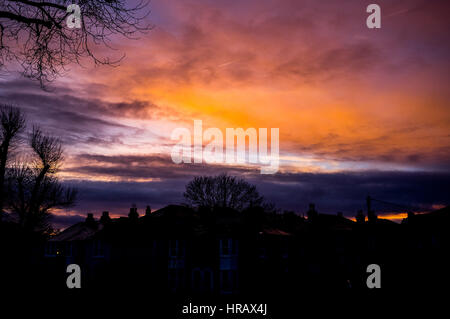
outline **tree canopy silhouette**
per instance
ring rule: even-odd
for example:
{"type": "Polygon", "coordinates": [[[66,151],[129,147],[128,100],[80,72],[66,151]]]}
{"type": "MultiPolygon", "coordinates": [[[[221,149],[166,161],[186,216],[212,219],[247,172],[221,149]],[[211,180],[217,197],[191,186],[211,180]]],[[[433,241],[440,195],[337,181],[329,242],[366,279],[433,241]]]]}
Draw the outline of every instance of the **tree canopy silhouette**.
{"type": "Polygon", "coordinates": [[[17,221],[23,228],[41,233],[48,233],[52,231],[51,225],[49,220],[53,209],[70,207],[75,203],[77,190],[62,186],[57,176],[58,171],[63,160],[63,151],[60,139],[43,133],[38,127],[34,127],[28,138],[28,145],[22,144],[16,135],[25,129],[26,122],[24,114],[19,108],[2,105],[0,109],[1,134],[0,161],[0,180],[0,200],[4,208],[17,216],[17,221]],[[19,156],[11,156],[11,150],[18,149],[19,156]]]}
{"type": "Polygon", "coordinates": [[[5,193],[4,187],[6,168],[10,152],[16,148],[19,140],[18,135],[22,132],[25,127],[25,117],[21,110],[10,105],[0,105],[0,220],[1,218],[1,211],[3,210],[5,193]]]}
{"type": "Polygon", "coordinates": [[[186,185],[186,190],[183,195],[190,205],[199,207],[214,208],[230,208],[241,211],[253,206],[262,206],[264,199],[258,192],[255,186],[249,183],[243,179],[239,179],[233,176],[229,176],[225,174],[222,174],[217,176],[204,176],[196,177],[186,185]]]}
{"type": "Polygon", "coordinates": [[[107,58],[100,58],[95,55],[94,46],[110,47],[110,42],[113,36],[118,35],[133,38],[136,33],[151,29],[151,25],[145,24],[145,19],[148,13],[148,2],[143,0],[135,5],[129,7],[126,0],[79,0],[76,4],[80,7],[81,19],[81,28],[67,28],[66,19],[73,12],[67,12],[67,6],[74,2],[70,0],[47,1],[37,0],[2,0],[0,4],[0,70],[4,69],[6,62],[12,60],[17,62],[22,68],[24,76],[38,80],[43,88],[47,82],[53,80],[64,71],[66,66],[70,63],[80,63],[83,57],[88,57],[96,64],[107,64],[116,65],[121,59],[113,61],[107,58]]]}

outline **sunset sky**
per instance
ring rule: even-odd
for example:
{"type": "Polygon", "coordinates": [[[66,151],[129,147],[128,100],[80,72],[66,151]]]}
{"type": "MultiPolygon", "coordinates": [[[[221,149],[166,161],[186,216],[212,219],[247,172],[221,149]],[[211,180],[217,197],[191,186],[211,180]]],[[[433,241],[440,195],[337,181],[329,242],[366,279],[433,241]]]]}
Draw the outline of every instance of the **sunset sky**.
{"type": "Polygon", "coordinates": [[[181,203],[184,186],[194,175],[213,175],[224,172],[243,177],[256,184],[263,195],[281,209],[305,212],[309,203],[314,201],[319,212],[332,213],[341,211],[350,218],[364,207],[366,195],[391,202],[429,209],[449,205],[450,169],[450,34],[450,1],[381,1],[217,0],[152,0],[149,21],[155,27],[137,40],[113,39],[114,50],[99,48],[98,54],[114,57],[126,56],[119,67],[94,67],[88,60],[82,67],[74,65],[45,92],[34,82],[23,78],[13,72],[0,76],[0,101],[14,103],[25,110],[30,121],[61,137],[65,143],[66,159],[60,175],[64,182],[79,188],[80,195],[77,206],[66,212],[58,212],[57,221],[62,224],[75,222],[90,211],[98,217],[104,209],[116,215],[125,214],[133,202],[143,212],[147,203],[154,209],[173,203],[181,203]],[[175,141],[170,139],[173,128],[184,127],[193,130],[194,119],[203,120],[203,127],[232,128],[280,128],[280,169],[276,175],[260,175],[259,165],[230,165],[174,164],[169,156],[175,141]],[[371,3],[380,4],[382,16],[382,29],[368,29],[366,7],[371,3]]]}

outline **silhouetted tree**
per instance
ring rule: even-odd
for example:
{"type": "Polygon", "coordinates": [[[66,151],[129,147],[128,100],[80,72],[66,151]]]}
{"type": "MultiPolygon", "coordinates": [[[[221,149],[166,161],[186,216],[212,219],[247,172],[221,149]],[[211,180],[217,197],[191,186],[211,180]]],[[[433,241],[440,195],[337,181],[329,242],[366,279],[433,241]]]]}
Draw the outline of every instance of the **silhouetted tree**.
{"type": "Polygon", "coordinates": [[[52,231],[49,219],[51,210],[55,208],[63,208],[72,206],[75,202],[77,193],[75,189],[63,187],[56,176],[58,170],[63,159],[63,152],[60,140],[57,138],[43,134],[39,128],[34,127],[31,135],[29,141],[30,146],[33,151],[32,157],[21,162],[17,162],[8,169],[8,205],[12,212],[18,215],[19,224],[26,229],[43,233],[47,233],[52,231]]]}
{"type": "Polygon", "coordinates": [[[81,28],[70,28],[66,25],[66,21],[71,12],[67,12],[67,7],[74,2],[70,0],[47,1],[33,0],[2,0],[0,4],[0,70],[8,60],[16,61],[22,67],[24,76],[37,79],[43,87],[47,81],[51,81],[61,73],[69,63],[79,63],[83,57],[89,57],[97,64],[117,64],[121,59],[112,62],[107,58],[98,58],[94,53],[94,47],[98,45],[110,48],[111,36],[120,35],[131,38],[138,32],[149,30],[150,26],[144,23],[144,19],[148,13],[146,9],[148,2],[144,0],[131,7],[127,5],[128,1],[118,0],[80,0],[75,3],[80,6],[81,20],[81,28]]]}
{"type": "Polygon", "coordinates": [[[6,166],[10,155],[10,151],[16,149],[18,138],[17,140],[18,134],[25,128],[25,119],[24,115],[20,109],[9,105],[0,105],[0,175],[0,220],[1,218],[1,212],[3,208],[5,195],[4,187],[6,166]]]}
{"type": "Polygon", "coordinates": [[[206,176],[196,177],[187,184],[185,193],[183,194],[189,204],[193,206],[204,207],[213,209],[218,207],[223,208],[231,208],[240,211],[253,206],[262,206],[264,199],[257,191],[255,186],[242,179],[224,174],[216,176],[206,176]]]}

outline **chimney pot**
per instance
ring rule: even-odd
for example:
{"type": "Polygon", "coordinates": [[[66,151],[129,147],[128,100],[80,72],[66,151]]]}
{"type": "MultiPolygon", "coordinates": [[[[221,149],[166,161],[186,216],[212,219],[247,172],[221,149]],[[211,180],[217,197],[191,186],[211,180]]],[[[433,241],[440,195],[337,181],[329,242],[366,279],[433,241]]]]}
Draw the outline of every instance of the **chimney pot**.
{"type": "Polygon", "coordinates": [[[137,209],[134,204],[133,207],[130,208],[130,213],[129,211],[128,217],[131,219],[135,219],[139,218],[139,214],[138,214],[137,209]]]}
{"type": "Polygon", "coordinates": [[[315,209],[315,205],[312,203],[309,204],[309,209],[307,213],[308,219],[308,220],[312,221],[318,214],[316,210],[315,209]]]}
{"type": "Polygon", "coordinates": [[[85,221],[86,224],[90,226],[94,226],[95,225],[95,221],[94,217],[92,213],[88,213],[87,216],[87,217],[85,221]]]}
{"type": "Polygon", "coordinates": [[[103,210],[102,215],[100,219],[100,222],[105,223],[109,222],[111,219],[109,215],[109,211],[104,211],[103,210]]]}
{"type": "Polygon", "coordinates": [[[362,210],[359,210],[356,216],[356,218],[355,218],[357,223],[361,224],[365,223],[365,216],[362,210]]]}

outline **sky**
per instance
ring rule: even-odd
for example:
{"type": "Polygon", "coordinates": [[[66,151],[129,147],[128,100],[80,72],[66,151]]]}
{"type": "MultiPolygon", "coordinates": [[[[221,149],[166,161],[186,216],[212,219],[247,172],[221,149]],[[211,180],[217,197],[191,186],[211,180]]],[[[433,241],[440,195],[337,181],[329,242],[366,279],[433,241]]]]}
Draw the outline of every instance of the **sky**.
{"type": "MultiPolygon", "coordinates": [[[[112,39],[113,50],[98,48],[97,53],[112,57],[125,56],[119,67],[95,67],[87,61],[81,66],[74,65],[45,92],[37,84],[14,73],[0,75],[0,102],[14,103],[26,111],[29,121],[62,138],[65,146],[65,161],[60,173],[63,183],[80,189],[77,206],[65,211],[57,211],[55,221],[61,225],[79,221],[87,212],[99,216],[104,209],[116,216],[126,214],[134,202],[142,214],[148,204],[154,209],[170,204],[182,203],[184,185],[196,175],[214,175],[224,172],[244,178],[257,185],[259,192],[280,209],[304,213],[313,201],[319,212],[330,213],[342,212],[352,218],[359,209],[365,209],[365,196],[427,210],[449,205],[450,175],[450,114],[449,107],[450,43],[448,14],[450,7],[449,1],[376,1],[381,6],[381,29],[368,29],[366,7],[374,1],[258,0],[152,0],[149,21],[155,27],[137,40],[112,39]],[[202,120],[204,128],[218,128],[223,132],[228,128],[279,128],[280,165],[277,174],[261,175],[259,166],[247,164],[174,164],[170,156],[175,141],[170,138],[174,128],[186,128],[193,131],[193,120],[202,120]]],[[[381,206],[379,213],[396,220],[405,216],[381,206]]]]}

